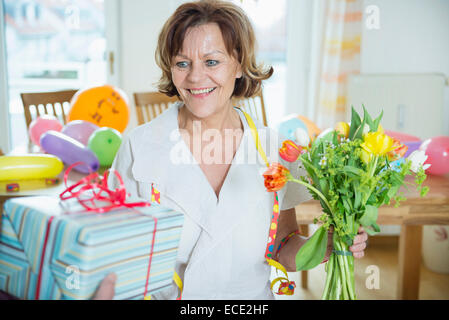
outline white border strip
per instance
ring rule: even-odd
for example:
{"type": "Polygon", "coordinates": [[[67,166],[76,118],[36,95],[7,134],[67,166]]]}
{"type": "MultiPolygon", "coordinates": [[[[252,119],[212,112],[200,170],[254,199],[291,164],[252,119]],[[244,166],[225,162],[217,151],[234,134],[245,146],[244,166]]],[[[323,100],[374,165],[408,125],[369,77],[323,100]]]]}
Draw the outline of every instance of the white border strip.
{"type": "Polygon", "coordinates": [[[4,153],[8,153],[10,150],[10,132],[9,109],[9,101],[7,72],[6,55],[6,41],[4,24],[5,22],[4,15],[3,0],[0,0],[0,147],[4,153]]]}

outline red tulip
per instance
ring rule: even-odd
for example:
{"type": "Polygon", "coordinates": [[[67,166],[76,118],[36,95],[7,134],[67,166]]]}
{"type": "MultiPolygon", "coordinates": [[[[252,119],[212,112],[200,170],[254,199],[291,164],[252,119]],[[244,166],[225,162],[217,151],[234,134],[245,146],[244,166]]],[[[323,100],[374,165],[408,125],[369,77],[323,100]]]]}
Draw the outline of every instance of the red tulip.
{"type": "Polygon", "coordinates": [[[395,147],[396,148],[387,153],[388,160],[391,162],[399,159],[403,157],[407,151],[409,147],[401,143],[398,139],[393,138],[393,147],[395,147]]]}
{"type": "Polygon", "coordinates": [[[282,159],[286,160],[284,161],[292,162],[296,161],[301,153],[302,149],[302,147],[298,145],[294,142],[291,140],[287,140],[283,141],[282,146],[279,150],[279,153],[282,159]]]}
{"type": "Polygon", "coordinates": [[[268,192],[272,192],[280,190],[286,184],[288,180],[289,170],[282,165],[278,163],[272,163],[269,167],[263,174],[264,178],[264,184],[268,192]]]}

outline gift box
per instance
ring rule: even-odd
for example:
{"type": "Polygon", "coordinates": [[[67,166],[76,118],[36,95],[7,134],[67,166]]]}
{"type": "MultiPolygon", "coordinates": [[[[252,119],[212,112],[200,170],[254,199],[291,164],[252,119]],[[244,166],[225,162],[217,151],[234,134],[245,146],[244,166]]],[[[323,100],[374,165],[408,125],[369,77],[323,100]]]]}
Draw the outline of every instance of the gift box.
{"type": "Polygon", "coordinates": [[[87,211],[75,200],[62,202],[58,197],[23,197],[5,201],[2,217],[0,237],[0,290],[22,299],[92,299],[101,281],[107,274],[114,272],[117,276],[114,299],[141,299],[171,285],[184,217],[182,213],[177,212],[154,203],[149,206],[131,208],[124,206],[102,213],[87,211]]]}

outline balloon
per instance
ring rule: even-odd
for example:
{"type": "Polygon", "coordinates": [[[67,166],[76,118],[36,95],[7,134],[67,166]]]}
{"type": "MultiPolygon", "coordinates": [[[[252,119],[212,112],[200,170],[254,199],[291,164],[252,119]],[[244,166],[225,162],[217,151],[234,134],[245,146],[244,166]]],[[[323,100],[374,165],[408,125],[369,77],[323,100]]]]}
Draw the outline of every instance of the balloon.
{"type": "Polygon", "coordinates": [[[317,141],[321,139],[324,139],[324,141],[331,141],[332,138],[335,130],[332,128],[328,128],[324,130],[316,137],[315,141],[316,140],[317,141]]]}
{"type": "Polygon", "coordinates": [[[19,180],[34,179],[55,178],[63,169],[63,163],[59,158],[53,155],[41,154],[25,154],[27,155],[15,156],[0,156],[0,180],[19,180]]]}
{"type": "Polygon", "coordinates": [[[49,130],[60,131],[64,127],[60,122],[55,116],[51,115],[43,115],[38,117],[30,123],[29,130],[28,130],[31,141],[36,145],[40,146],[40,138],[42,134],[49,130]]]}
{"type": "Polygon", "coordinates": [[[408,147],[408,149],[404,156],[406,158],[414,151],[419,149],[419,148],[422,143],[422,141],[418,141],[404,142],[402,140],[402,143],[408,147]]]}
{"type": "Polygon", "coordinates": [[[84,162],[84,164],[76,166],[73,169],[83,173],[88,173],[97,171],[99,168],[99,161],[95,154],[80,142],[60,132],[50,130],[42,135],[40,140],[41,146],[46,152],[58,156],[65,164],[70,165],[79,161],[84,162]]]}
{"type": "Polygon", "coordinates": [[[99,128],[98,126],[90,122],[82,120],[75,120],[70,122],[63,128],[61,132],[71,137],[84,144],[85,145],[87,145],[88,141],[89,138],[92,133],[99,128]]]}
{"type": "Polygon", "coordinates": [[[321,132],[317,125],[307,118],[301,115],[299,115],[298,118],[304,123],[307,128],[308,133],[311,140],[315,139],[321,132]]]}
{"type": "Polygon", "coordinates": [[[437,175],[441,175],[449,173],[449,136],[438,136],[433,138],[425,140],[421,145],[419,149],[425,151],[425,153],[428,157],[426,163],[432,164],[426,171],[426,173],[437,175]]]}
{"type": "Polygon", "coordinates": [[[122,138],[120,132],[112,128],[105,127],[96,130],[89,139],[88,144],[88,148],[94,152],[98,158],[101,166],[106,166],[110,167],[121,144],[122,138]]]}
{"type": "MultiPolygon", "coordinates": [[[[403,157],[399,159],[394,161],[390,162],[390,165],[391,169],[397,172],[400,172],[401,170],[400,166],[405,162],[405,158],[403,157]]],[[[383,168],[382,171],[384,170],[383,168]]]]}
{"type": "Polygon", "coordinates": [[[295,132],[297,128],[301,128],[307,131],[307,128],[305,124],[299,119],[294,116],[292,117],[290,116],[279,123],[277,127],[278,127],[278,131],[281,135],[287,139],[294,141],[295,141],[295,132]]]}
{"type": "Polygon", "coordinates": [[[415,136],[403,133],[388,130],[384,130],[384,133],[393,138],[397,139],[402,142],[405,142],[421,141],[421,139],[415,136]]]}
{"type": "Polygon", "coordinates": [[[73,97],[71,101],[71,108],[67,117],[68,122],[75,120],[83,120],[91,122],[101,127],[110,127],[122,132],[126,129],[129,119],[129,114],[128,99],[125,93],[119,89],[109,85],[97,87],[78,91],[73,97]]]}

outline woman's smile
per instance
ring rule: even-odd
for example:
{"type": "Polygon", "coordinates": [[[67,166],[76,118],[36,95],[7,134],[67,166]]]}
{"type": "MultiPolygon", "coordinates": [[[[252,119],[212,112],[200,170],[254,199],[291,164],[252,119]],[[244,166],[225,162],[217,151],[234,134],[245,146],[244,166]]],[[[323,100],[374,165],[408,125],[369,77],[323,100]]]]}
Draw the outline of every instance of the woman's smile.
{"type": "Polygon", "coordinates": [[[216,87],[211,87],[207,88],[197,88],[187,89],[188,92],[195,98],[204,98],[209,96],[210,95],[215,91],[216,87]]]}

